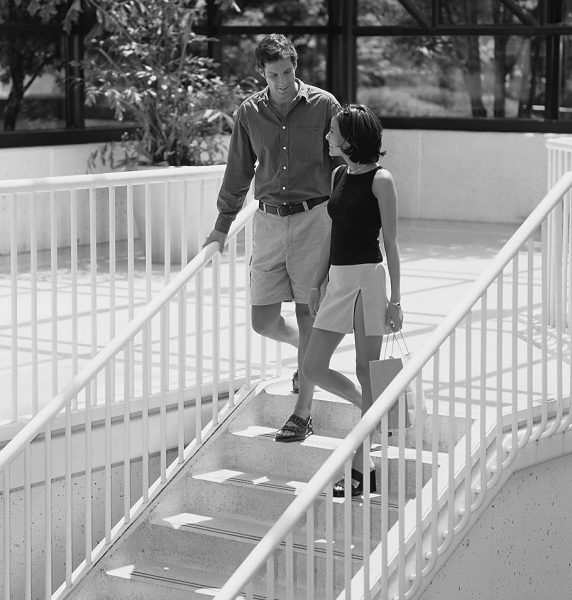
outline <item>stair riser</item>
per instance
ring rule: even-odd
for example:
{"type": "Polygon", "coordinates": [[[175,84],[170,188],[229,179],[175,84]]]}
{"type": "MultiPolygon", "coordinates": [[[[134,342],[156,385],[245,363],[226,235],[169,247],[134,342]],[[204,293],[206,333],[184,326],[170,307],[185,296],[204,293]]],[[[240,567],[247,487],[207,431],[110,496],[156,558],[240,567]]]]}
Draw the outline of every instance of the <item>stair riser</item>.
{"type": "MultiPolygon", "coordinates": [[[[451,417],[441,414],[436,417],[431,414],[425,414],[422,418],[423,422],[422,447],[423,450],[431,451],[434,447],[433,436],[433,432],[436,427],[437,430],[437,450],[444,453],[448,452],[451,447],[449,432],[451,417]]],[[[453,430],[453,440],[452,449],[457,443],[465,434],[465,418],[460,416],[452,417],[454,423],[453,430]]],[[[416,427],[413,427],[405,433],[405,447],[413,448],[417,447],[416,438],[416,427]]],[[[395,437],[390,443],[397,446],[397,440],[395,437]]]]}
{"type": "MultiPolygon", "coordinates": [[[[115,568],[124,565],[131,565],[140,562],[152,562],[156,565],[188,567],[214,571],[224,580],[230,576],[254,548],[255,543],[250,541],[242,541],[159,526],[146,525],[132,539],[132,543],[115,556],[113,563],[115,568]]],[[[295,550],[293,554],[295,575],[295,580],[299,586],[306,582],[306,551],[295,550]]],[[[275,580],[278,586],[285,580],[285,550],[281,548],[275,552],[275,580]]],[[[315,557],[315,573],[316,581],[324,581],[326,570],[325,552],[315,557]]],[[[343,557],[334,557],[334,572],[336,585],[340,587],[343,582],[343,557]]],[[[354,573],[359,567],[359,561],[353,560],[354,573]]]]}

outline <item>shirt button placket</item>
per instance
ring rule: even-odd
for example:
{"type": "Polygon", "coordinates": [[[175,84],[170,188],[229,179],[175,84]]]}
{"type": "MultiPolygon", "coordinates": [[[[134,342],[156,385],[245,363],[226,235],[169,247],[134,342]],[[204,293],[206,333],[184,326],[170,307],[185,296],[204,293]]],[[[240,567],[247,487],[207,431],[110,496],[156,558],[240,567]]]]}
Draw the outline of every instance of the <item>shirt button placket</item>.
{"type": "Polygon", "coordinates": [[[281,193],[283,203],[286,203],[288,187],[288,162],[289,158],[288,153],[288,131],[286,123],[286,120],[283,120],[281,126],[281,136],[280,141],[282,149],[280,157],[280,178],[279,176],[281,193]]]}

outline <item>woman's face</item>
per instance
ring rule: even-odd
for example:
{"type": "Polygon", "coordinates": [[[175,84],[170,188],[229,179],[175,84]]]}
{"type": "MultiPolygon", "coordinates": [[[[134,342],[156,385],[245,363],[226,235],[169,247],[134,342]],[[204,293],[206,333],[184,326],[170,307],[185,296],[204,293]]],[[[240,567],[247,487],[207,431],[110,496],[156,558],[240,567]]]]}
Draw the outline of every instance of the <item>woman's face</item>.
{"type": "Polygon", "coordinates": [[[345,156],[340,147],[343,146],[346,140],[341,135],[338,121],[337,117],[333,117],[331,120],[329,132],[325,135],[329,145],[329,152],[330,156],[345,156]]]}

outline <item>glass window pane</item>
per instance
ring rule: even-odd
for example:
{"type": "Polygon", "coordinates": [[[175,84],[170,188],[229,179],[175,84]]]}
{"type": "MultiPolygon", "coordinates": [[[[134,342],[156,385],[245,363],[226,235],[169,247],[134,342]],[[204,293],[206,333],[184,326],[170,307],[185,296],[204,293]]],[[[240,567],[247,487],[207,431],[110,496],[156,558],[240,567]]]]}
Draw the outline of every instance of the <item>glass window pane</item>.
{"type": "Polygon", "coordinates": [[[518,36],[505,37],[475,36],[436,36],[432,37],[377,37],[359,39],[358,48],[358,101],[369,105],[382,116],[419,117],[452,117],[463,118],[478,117],[543,118],[544,102],[545,45],[543,40],[518,36]]]}
{"type": "Polygon", "coordinates": [[[431,1],[415,2],[415,6],[417,18],[407,10],[399,0],[358,0],[357,9],[357,21],[359,26],[415,26],[419,25],[419,17],[427,23],[431,23],[431,1]]]}
{"type": "Polygon", "coordinates": [[[463,24],[467,25],[474,24],[517,25],[530,24],[533,20],[540,21],[539,0],[513,0],[506,4],[497,0],[472,0],[468,2],[460,2],[456,0],[440,0],[438,18],[439,24],[452,25],[463,24]]]}
{"type": "Polygon", "coordinates": [[[63,53],[59,36],[44,37],[32,36],[21,36],[0,38],[0,114],[1,120],[0,131],[65,128],[65,105],[64,72],[62,61],[63,53]]]}
{"type": "Polygon", "coordinates": [[[562,22],[568,25],[572,24],[572,0],[563,0],[562,5],[562,22]]]}
{"type": "MultiPolygon", "coordinates": [[[[539,4],[540,0],[511,0],[511,4],[505,4],[496,0],[472,0],[468,2],[460,2],[456,0],[441,0],[438,4],[438,22],[445,25],[496,24],[512,25],[530,21],[531,17],[539,20],[540,8],[539,4]]],[[[358,0],[358,25],[363,26],[374,25],[387,26],[430,26],[432,22],[432,16],[434,8],[432,0],[417,0],[405,2],[398,0],[358,0]]]]}
{"type": "Polygon", "coordinates": [[[269,1],[265,0],[238,0],[235,3],[239,10],[228,10],[223,17],[224,25],[247,26],[288,25],[292,26],[301,25],[327,25],[327,0],[291,0],[286,2],[282,0],[269,1]]]}
{"type": "Polygon", "coordinates": [[[559,112],[559,118],[568,120],[572,119],[572,36],[565,36],[562,40],[562,69],[561,90],[561,94],[559,112]]]}
{"type": "MultiPolygon", "coordinates": [[[[260,88],[264,87],[265,83],[255,70],[255,63],[254,52],[257,44],[265,36],[237,35],[232,36],[226,35],[221,38],[223,46],[223,58],[222,62],[223,74],[225,78],[231,77],[242,80],[249,76],[257,79],[260,88]]],[[[327,36],[304,35],[288,35],[298,52],[298,64],[296,75],[306,83],[324,88],[326,84],[327,36]]]]}

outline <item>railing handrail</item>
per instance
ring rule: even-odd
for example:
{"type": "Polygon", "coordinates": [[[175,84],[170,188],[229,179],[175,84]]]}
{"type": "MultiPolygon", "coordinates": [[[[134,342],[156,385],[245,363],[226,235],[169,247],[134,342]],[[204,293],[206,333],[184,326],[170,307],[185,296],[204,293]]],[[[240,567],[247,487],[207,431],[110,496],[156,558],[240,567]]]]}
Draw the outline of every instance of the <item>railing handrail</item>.
{"type": "Polygon", "coordinates": [[[109,172],[94,174],[88,174],[5,180],[0,180],[0,195],[10,193],[28,193],[36,191],[54,191],[69,190],[79,188],[83,189],[112,183],[121,185],[134,184],[157,183],[180,180],[199,179],[204,179],[205,175],[210,175],[214,177],[223,176],[226,164],[216,165],[177,167],[158,167],[154,169],[109,172]]]}
{"type": "Polygon", "coordinates": [[[559,137],[549,138],[545,141],[547,148],[552,149],[559,149],[568,151],[572,151],[572,136],[565,137],[559,137]]]}
{"type": "Polygon", "coordinates": [[[292,528],[299,521],[357,448],[379,423],[398,397],[467,314],[521,247],[537,229],[566,192],[572,187],[572,171],[564,174],[507,242],[456,307],[437,327],[421,350],[416,352],[356,425],[313,476],[301,492],[228,580],[216,596],[216,600],[233,600],[261,567],[292,528]]]}
{"type": "MultiPolygon", "coordinates": [[[[50,422],[62,409],[70,401],[74,398],[90,379],[104,368],[107,362],[121,350],[176,294],[189,280],[204,268],[218,251],[217,243],[213,242],[201,250],[127,325],[124,329],[115,336],[106,347],[99,351],[81,371],[41,410],[32,418],[0,452],[0,472],[4,470],[37,435],[44,431],[50,422]]],[[[254,203],[249,203],[244,206],[231,226],[227,238],[227,243],[240,232],[252,217],[258,206],[254,203]]]]}

